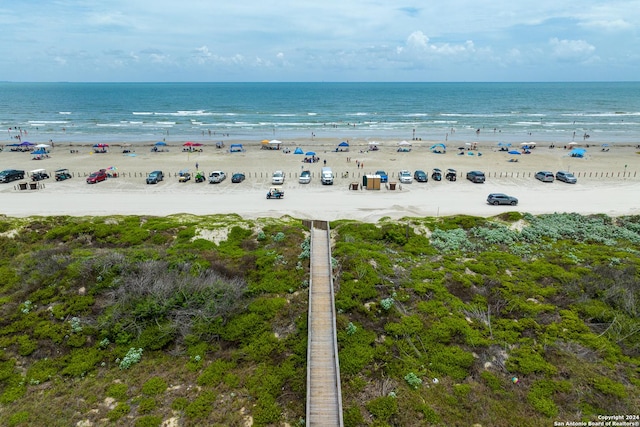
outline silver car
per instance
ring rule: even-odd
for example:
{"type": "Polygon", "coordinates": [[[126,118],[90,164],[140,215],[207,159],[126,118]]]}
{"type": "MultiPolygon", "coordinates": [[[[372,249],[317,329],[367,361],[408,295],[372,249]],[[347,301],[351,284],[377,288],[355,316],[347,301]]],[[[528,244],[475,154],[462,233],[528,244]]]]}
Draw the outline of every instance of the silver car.
{"type": "Polygon", "coordinates": [[[577,179],[571,172],[565,171],[558,171],[557,173],[556,171],[555,179],[559,181],[564,181],[562,182],[573,184],[577,183],[577,179]]]}
{"type": "Polygon", "coordinates": [[[552,172],[548,171],[540,171],[535,174],[535,178],[543,182],[553,182],[554,180],[554,175],[552,172]]]}

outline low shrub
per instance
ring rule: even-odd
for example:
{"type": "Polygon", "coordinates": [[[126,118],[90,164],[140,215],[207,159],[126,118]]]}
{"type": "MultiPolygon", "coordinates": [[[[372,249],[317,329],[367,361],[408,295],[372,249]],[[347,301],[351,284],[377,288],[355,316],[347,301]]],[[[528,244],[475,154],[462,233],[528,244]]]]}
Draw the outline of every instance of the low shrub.
{"type": "Polygon", "coordinates": [[[392,416],[398,412],[398,407],[397,398],[388,396],[384,396],[371,400],[364,405],[367,409],[376,419],[381,420],[388,421],[392,416]]]}
{"type": "Polygon", "coordinates": [[[119,401],[125,401],[128,397],[128,386],[123,383],[114,383],[109,386],[106,391],[106,395],[115,399],[119,401]]]}
{"type": "Polygon", "coordinates": [[[117,421],[124,416],[130,413],[131,408],[128,404],[124,403],[121,402],[116,405],[116,407],[107,413],[107,417],[110,421],[115,422],[117,421]]]}
{"type": "Polygon", "coordinates": [[[143,384],[142,389],[142,393],[149,396],[156,396],[164,393],[167,388],[167,383],[163,378],[159,377],[152,377],[143,384]]]}
{"type": "Polygon", "coordinates": [[[135,420],[135,427],[158,427],[162,424],[163,418],[160,416],[145,415],[135,420]]]}
{"type": "Polygon", "coordinates": [[[190,418],[203,419],[207,417],[213,409],[213,403],[215,402],[216,396],[212,391],[205,390],[193,401],[186,406],[185,411],[186,416],[190,418]]]}

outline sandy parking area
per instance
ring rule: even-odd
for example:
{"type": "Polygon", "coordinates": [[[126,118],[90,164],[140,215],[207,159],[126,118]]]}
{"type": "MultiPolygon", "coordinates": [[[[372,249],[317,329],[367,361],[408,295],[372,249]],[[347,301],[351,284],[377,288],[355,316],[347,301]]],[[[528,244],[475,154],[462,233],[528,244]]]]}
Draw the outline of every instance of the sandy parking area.
{"type": "Polygon", "coordinates": [[[376,221],[382,217],[437,216],[460,214],[491,216],[504,211],[516,210],[535,214],[555,212],[602,213],[614,216],[640,213],[640,150],[631,145],[613,147],[604,152],[599,145],[583,146],[587,151],[585,158],[571,158],[563,147],[549,148],[548,144],[540,144],[529,154],[517,156],[498,151],[497,143],[483,143],[474,151],[460,151],[451,146],[445,155],[430,152],[431,142],[414,142],[410,152],[397,152],[397,142],[382,141],[378,151],[368,151],[367,142],[351,141],[350,152],[335,152],[336,142],[327,140],[283,142],[285,150],[261,150],[259,142],[244,142],[245,152],[229,153],[228,146],[218,150],[213,143],[205,144],[202,152],[183,152],[180,145],[169,146],[169,152],[151,152],[152,144],[134,144],[132,153],[123,153],[122,146],[112,145],[108,153],[94,154],[91,145],[55,145],[48,159],[33,161],[29,153],[0,152],[0,169],[14,168],[27,171],[43,167],[51,174],[57,168],[68,168],[75,177],[62,183],[51,179],[42,181],[44,188],[20,191],[16,182],[0,185],[0,214],[11,216],[56,215],[103,215],[126,214],[147,215],[236,213],[247,218],[289,216],[300,218],[376,221]],[[390,181],[397,181],[398,171],[422,169],[430,175],[433,167],[442,169],[453,168],[458,171],[458,181],[403,184],[393,191],[383,187],[379,190],[350,190],[351,182],[362,183],[362,176],[383,169],[390,175],[390,181]],[[207,175],[214,170],[226,171],[228,178],[220,184],[178,182],[176,174],[185,167],[194,173],[196,163],[207,175]],[[554,172],[561,169],[570,170],[578,176],[578,184],[572,185],[560,182],[543,183],[533,178],[536,171],[547,170],[554,172]],[[265,196],[270,184],[270,176],[276,168],[286,172],[285,199],[268,201],[265,196]],[[85,176],[94,170],[115,166],[119,176],[94,185],[85,184],[85,176]],[[486,198],[490,192],[503,192],[519,198],[519,206],[488,206],[486,198]],[[325,159],[336,175],[334,186],[321,186],[319,174],[325,159]],[[465,172],[479,169],[487,174],[486,184],[474,184],[464,179],[465,172]],[[158,185],[145,185],[145,174],[158,168],[168,176],[158,185]],[[299,145],[306,151],[313,150],[320,159],[317,163],[303,163],[304,155],[296,155],[292,152],[299,145]],[[299,184],[297,178],[302,169],[309,169],[314,176],[310,184],[299,184]],[[230,182],[232,172],[244,172],[248,178],[238,185],[230,182]]]}

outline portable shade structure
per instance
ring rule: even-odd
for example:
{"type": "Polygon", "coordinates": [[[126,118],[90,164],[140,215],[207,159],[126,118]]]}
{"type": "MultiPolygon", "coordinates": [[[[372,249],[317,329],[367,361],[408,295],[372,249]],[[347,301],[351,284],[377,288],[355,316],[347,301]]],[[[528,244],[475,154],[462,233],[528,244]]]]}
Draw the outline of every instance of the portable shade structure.
{"type": "Polygon", "coordinates": [[[339,144],[335,151],[349,151],[349,144],[346,142],[344,141],[339,144]]]}
{"type": "Polygon", "coordinates": [[[574,148],[569,152],[569,156],[572,157],[583,158],[586,153],[586,149],[580,148],[574,148]]]}
{"type": "Polygon", "coordinates": [[[302,149],[299,147],[298,147],[294,150],[294,154],[302,154],[304,153],[302,149]]]}
{"type": "Polygon", "coordinates": [[[158,146],[166,146],[166,142],[160,141],[158,142],[157,142],[153,145],[158,146]]]}
{"type": "Polygon", "coordinates": [[[446,153],[446,145],[442,143],[437,143],[439,144],[435,144],[430,147],[430,150],[435,153],[446,153]]]}
{"type": "Polygon", "coordinates": [[[242,144],[231,144],[229,152],[230,151],[231,153],[236,152],[243,152],[244,150],[242,144]]]}
{"type": "Polygon", "coordinates": [[[305,153],[305,155],[310,156],[315,156],[316,154],[316,152],[310,151],[309,151],[305,153]]]}
{"type": "Polygon", "coordinates": [[[398,143],[399,146],[411,146],[411,143],[407,141],[403,140],[398,143]]]}
{"type": "Polygon", "coordinates": [[[50,145],[46,144],[38,144],[34,147],[37,148],[44,148],[42,149],[50,148],[50,145]]]}
{"type": "Polygon", "coordinates": [[[511,150],[507,152],[509,153],[507,154],[516,155],[521,155],[521,152],[517,150],[511,150]]]}
{"type": "Polygon", "coordinates": [[[498,143],[498,147],[510,147],[511,145],[511,143],[499,142],[498,143]]]}

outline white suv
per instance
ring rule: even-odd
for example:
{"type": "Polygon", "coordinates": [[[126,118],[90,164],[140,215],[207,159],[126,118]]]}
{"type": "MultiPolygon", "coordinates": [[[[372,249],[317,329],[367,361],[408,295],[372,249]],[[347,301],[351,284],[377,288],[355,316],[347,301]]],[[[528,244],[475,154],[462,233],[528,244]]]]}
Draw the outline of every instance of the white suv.
{"type": "Polygon", "coordinates": [[[277,170],[279,171],[275,171],[272,176],[272,184],[275,185],[281,185],[284,183],[285,177],[283,171],[277,170]]]}

